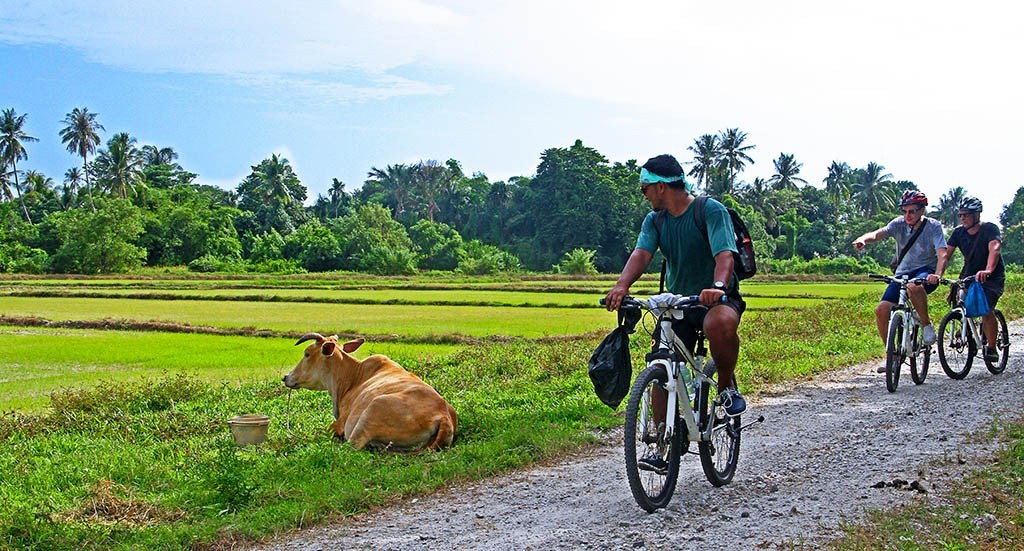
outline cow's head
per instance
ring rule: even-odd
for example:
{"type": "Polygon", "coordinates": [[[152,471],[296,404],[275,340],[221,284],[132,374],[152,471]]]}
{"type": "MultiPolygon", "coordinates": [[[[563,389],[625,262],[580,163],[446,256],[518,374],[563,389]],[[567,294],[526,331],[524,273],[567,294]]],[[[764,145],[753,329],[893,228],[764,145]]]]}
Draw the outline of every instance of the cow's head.
{"type": "MultiPolygon", "coordinates": [[[[339,344],[337,334],[327,338],[317,333],[309,333],[298,339],[296,346],[310,340],[316,341],[306,347],[303,357],[291,372],[283,377],[284,384],[290,388],[304,388],[312,390],[328,390],[328,381],[330,377],[329,359],[335,354],[339,344]]],[[[343,351],[347,353],[354,352],[364,341],[362,337],[345,343],[341,346],[343,351]]]]}

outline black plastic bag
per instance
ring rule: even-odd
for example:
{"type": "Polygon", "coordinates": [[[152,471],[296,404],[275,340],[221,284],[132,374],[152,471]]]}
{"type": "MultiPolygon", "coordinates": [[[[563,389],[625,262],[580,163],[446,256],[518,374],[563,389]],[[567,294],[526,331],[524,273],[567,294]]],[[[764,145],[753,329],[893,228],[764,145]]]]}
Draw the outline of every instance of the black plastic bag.
{"type": "Polygon", "coordinates": [[[629,349],[629,337],[639,319],[639,312],[625,312],[619,309],[619,326],[606,336],[593,353],[589,362],[588,373],[593,384],[595,392],[601,401],[613,409],[617,408],[623,399],[628,394],[632,379],[631,355],[629,349]]]}

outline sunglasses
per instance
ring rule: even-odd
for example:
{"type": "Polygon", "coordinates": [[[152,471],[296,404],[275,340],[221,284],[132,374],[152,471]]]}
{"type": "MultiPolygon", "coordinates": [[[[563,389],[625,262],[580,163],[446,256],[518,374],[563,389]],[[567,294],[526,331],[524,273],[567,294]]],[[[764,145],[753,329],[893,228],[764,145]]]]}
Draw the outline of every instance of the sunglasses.
{"type": "Polygon", "coordinates": [[[647,184],[645,185],[641,185],[640,190],[642,194],[646,195],[646,190],[658,184],[647,184]]]}
{"type": "Polygon", "coordinates": [[[963,213],[959,213],[957,214],[958,218],[966,218],[970,217],[972,213],[970,212],[967,212],[963,213]]]}

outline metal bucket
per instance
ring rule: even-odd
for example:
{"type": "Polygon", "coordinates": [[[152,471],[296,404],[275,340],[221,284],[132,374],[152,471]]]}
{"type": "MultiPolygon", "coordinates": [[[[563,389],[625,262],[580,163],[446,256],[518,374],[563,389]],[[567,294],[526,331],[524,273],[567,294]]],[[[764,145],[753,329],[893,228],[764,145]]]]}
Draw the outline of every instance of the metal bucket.
{"type": "Polygon", "coordinates": [[[250,445],[257,445],[265,441],[270,421],[268,416],[256,414],[243,414],[230,419],[228,422],[233,437],[235,441],[241,448],[250,445]]]}

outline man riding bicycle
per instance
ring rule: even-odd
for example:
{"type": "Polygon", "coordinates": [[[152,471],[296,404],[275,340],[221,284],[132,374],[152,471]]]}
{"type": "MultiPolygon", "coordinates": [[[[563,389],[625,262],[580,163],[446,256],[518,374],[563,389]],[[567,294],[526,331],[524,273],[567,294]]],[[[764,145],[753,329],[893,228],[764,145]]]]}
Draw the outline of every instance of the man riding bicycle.
{"type": "Polygon", "coordinates": [[[707,308],[683,321],[690,328],[679,335],[693,334],[698,328],[702,328],[709,342],[711,354],[717,367],[719,395],[728,413],[735,416],[741,414],[746,408],[745,401],[737,389],[734,374],[739,348],[738,326],[746,304],[739,295],[738,280],[733,276],[735,244],[735,234],[730,216],[722,203],[708,198],[704,213],[707,231],[707,240],[697,225],[690,205],[695,201],[680,164],[671,154],[652,157],[642,167],[640,177],[641,191],[654,209],[643,220],[637,243],[615,285],[607,294],[605,303],[610,312],[618,309],[632,284],[645,272],[656,250],[660,249],[667,261],[666,286],[669,292],[682,295],[699,295],[701,304],[707,308]],[[660,224],[654,220],[663,209],[666,214],[660,224]]]}
{"type": "MultiPolygon", "coordinates": [[[[985,292],[990,308],[990,313],[982,318],[986,342],[984,349],[984,358],[993,364],[999,361],[999,352],[996,347],[997,334],[998,330],[995,313],[996,303],[1004,292],[1005,269],[1001,254],[1001,241],[999,227],[992,223],[979,221],[982,208],[981,201],[973,197],[965,197],[958,204],[957,213],[960,223],[953,231],[948,239],[947,254],[950,258],[958,247],[965,259],[960,279],[973,274],[985,292]]],[[[940,262],[938,273],[939,277],[944,273],[945,262],[940,262]]]]}
{"type": "MultiPolygon", "coordinates": [[[[908,190],[902,194],[899,206],[903,216],[895,218],[884,227],[864,234],[852,242],[856,250],[863,250],[866,245],[891,237],[896,240],[898,262],[894,270],[896,276],[906,276],[910,278],[928,278],[929,283],[924,285],[912,284],[907,285],[908,295],[920,319],[923,330],[922,337],[925,345],[930,346],[936,342],[936,333],[928,314],[927,295],[937,288],[940,272],[936,266],[944,268],[948,257],[947,244],[941,223],[937,220],[924,216],[924,210],[928,203],[926,195],[918,190],[908,190]]],[[[898,283],[890,283],[875,310],[877,329],[881,340],[885,345],[890,314],[899,301],[900,287],[898,283]]],[[[884,374],[885,368],[884,364],[877,371],[884,374]]]]}

